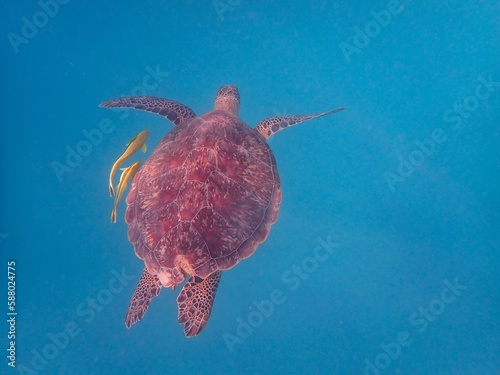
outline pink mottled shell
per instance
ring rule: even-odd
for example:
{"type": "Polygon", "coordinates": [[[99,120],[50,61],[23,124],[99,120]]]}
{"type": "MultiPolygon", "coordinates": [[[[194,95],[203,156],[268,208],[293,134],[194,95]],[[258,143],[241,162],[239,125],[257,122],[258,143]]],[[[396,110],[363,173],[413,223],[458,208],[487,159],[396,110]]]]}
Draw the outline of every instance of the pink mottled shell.
{"type": "Polygon", "coordinates": [[[276,221],[281,200],[281,189],[275,159],[267,143],[256,131],[226,112],[216,110],[196,118],[175,128],[166,135],[134,178],[127,199],[126,221],[129,225],[128,235],[138,257],[144,260],[149,272],[159,277],[165,287],[181,283],[185,274],[204,278],[216,271],[232,268],[241,260],[249,257],[266,238],[272,225],[276,221]]]}

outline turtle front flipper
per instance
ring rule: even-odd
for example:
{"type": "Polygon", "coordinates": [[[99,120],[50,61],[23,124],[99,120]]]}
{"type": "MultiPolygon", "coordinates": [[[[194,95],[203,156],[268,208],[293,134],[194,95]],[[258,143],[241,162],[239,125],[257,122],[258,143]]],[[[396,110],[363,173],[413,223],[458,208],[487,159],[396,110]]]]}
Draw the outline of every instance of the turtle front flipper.
{"type": "Polygon", "coordinates": [[[149,96],[138,96],[136,97],[125,97],[114,99],[101,103],[99,107],[112,108],[120,108],[127,107],[142,110],[162,116],[169,120],[176,125],[181,124],[197,116],[193,110],[181,103],[176,101],[162,98],[149,96]]]}
{"type": "Polygon", "coordinates": [[[270,138],[274,134],[279,131],[288,127],[307,121],[320,117],[331,114],[341,111],[345,109],[345,107],[335,109],[317,114],[303,115],[287,115],[268,118],[263,120],[257,125],[256,130],[266,139],[270,138]]]}
{"type": "Polygon", "coordinates": [[[143,318],[148,308],[151,301],[154,297],[158,296],[161,290],[162,286],[157,276],[150,274],[145,267],[137,287],[131,299],[125,321],[126,328],[130,328],[134,324],[143,318]]]}
{"type": "Polygon", "coordinates": [[[177,299],[178,307],[178,322],[184,326],[184,332],[187,337],[192,337],[198,335],[204,328],[209,318],[217,289],[218,287],[222,272],[218,271],[213,273],[204,279],[195,276],[190,278],[181,291],[177,299]]]}

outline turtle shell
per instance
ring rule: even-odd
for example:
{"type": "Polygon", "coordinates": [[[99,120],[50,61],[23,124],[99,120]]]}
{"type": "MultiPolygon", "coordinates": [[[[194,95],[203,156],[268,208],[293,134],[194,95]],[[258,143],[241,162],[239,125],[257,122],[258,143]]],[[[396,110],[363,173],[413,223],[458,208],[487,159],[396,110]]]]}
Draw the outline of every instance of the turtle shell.
{"type": "Polygon", "coordinates": [[[262,136],[235,116],[221,110],[214,110],[176,127],[165,136],[134,178],[127,199],[126,221],[129,225],[128,235],[138,257],[143,259],[149,272],[157,276],[165,287],[174,286],[182,282],[187,275],[205,278],[216,271],[227,270],[252,254],[260,243],[266,239],[272,225],[277,219],[281,196],[280,182],[275,160],[271,150],[262,136]]]}

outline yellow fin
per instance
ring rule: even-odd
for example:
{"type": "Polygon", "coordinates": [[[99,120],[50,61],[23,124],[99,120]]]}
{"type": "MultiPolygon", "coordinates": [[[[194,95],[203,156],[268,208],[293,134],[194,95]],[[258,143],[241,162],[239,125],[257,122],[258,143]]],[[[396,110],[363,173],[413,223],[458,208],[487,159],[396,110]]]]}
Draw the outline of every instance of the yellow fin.
{"type": "Polygon", "coordinates": [[[146,143],[144,143],[141,147],[141,151],[144,153],[146,153],[147,149],[146,147],[146,143]]]}

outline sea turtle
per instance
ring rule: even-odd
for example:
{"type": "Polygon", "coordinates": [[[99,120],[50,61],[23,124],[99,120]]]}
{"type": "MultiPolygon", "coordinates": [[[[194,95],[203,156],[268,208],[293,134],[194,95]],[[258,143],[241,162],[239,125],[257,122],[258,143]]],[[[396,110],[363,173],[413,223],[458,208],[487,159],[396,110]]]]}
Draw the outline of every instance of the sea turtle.
{"type": "Polygon", "coordinates": [[[345,109],[341,108],[312,115],[286,115],[268,118],[260,122],[255,129],[248,126],[238,116],[240,97],[236,86],[222,86],[217,93],[214,110],[197,117],[194,111],[177,101],[147,96],[118,98],[102,103],[102,107],[129,107],[161,115],[176,125],[160,142],[152,154],[136,174],[126,199],[127,207],[125,219],[128,224],[128,238],[133,243],[136,255],[145,262],[145,267],[129,306],[125,322],[127,329],[143,318],[152,299],[158,295],[162,287],[174,287],[190,277],[178,296],[178,322],[184,326],[184,334],[189,338],[200,333],[207,323],[222,272],[233,267],[240,261],[249,257],[266,238],[277,217],[282,196],[279,177],[274,156],[266,140],[275,133],[287,127],[345,109]]]}

